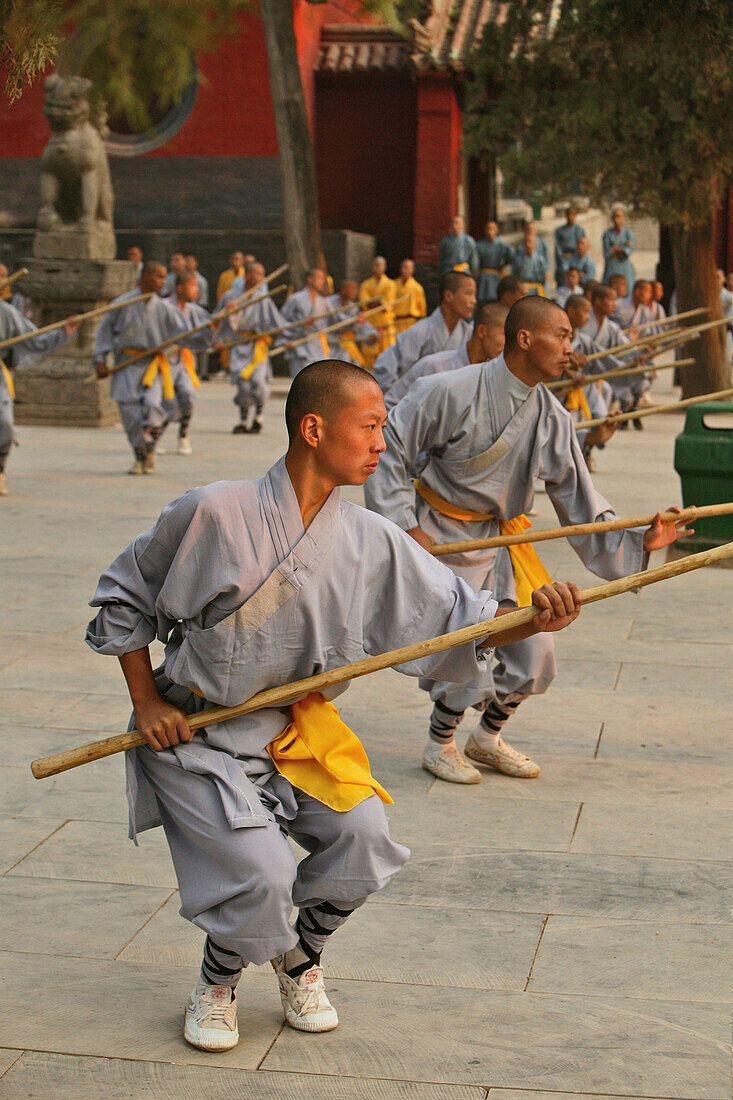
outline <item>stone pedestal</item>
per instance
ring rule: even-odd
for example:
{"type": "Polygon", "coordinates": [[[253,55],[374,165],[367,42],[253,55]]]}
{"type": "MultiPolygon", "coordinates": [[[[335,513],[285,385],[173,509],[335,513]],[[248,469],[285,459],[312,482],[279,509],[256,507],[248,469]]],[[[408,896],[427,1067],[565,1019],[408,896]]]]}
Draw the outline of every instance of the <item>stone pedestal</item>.
{"type": "MultiPolygon", "coordinates": [[[[93,353],[95,332],[101,318],[85,321],[64,346],[54,353],[19,363],[14,372],[16,397],[15,416],[19,424],[97,427],[106,427],[118,421],[117,404],[109,397],[109,379],[99,380],[94,376],[93,353]]],[[[135,288],[135,267],[127,261],[96,261],[83,258],[73,259],[35,259],[22,260],[29,273],[18,288],[34,302],[34,320],[39,327],[70,315],[85,312],[107,304],[112,298],[135,288]]]]}
{"type": "Polygon", "coordinates": [[[91,260],[112,261],[116,254],[116,243],[112,224],[97,222],[88,229],[82,229],[75,225],[37,231],[33,243],[33,252],[35,257],[44,259],[91,260]]]}

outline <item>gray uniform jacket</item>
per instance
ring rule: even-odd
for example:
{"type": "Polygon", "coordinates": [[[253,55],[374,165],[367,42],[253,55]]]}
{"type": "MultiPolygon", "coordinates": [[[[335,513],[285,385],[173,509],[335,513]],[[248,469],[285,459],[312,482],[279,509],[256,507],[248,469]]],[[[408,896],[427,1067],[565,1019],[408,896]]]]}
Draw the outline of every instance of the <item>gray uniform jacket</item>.
{"type": "Polygon", "coordinates": [[[374,362],[373,376],[385,392],[420,359],[439,351],[457,349],[468,341],[473,331],[473,324],[469,321],[459,320],[452,332],[449,332],[439,306],[427,317],[419,321],[399,334],[394,344],[381,353],[374,362]]]}
{"type": "MultiPolygon", "coordinates": [[[[94,354],[96,360],[113,351],[116,364],[128,358],[123,349],[141,350],[153,347],[183,333],[190,327],[183,313],[167,300],[154,295],[150,299],[117,310],[104,316],[96,332],[94,354]]],[[[151,354],[129,367],[112,374],[110,390],[111,397],[119,402],[134,402],[140,399],[140,382],[152,358],[151,354]]],[[[118,302],[139,296],[141,290],[137,288],[113,300],[118,302]]]]}

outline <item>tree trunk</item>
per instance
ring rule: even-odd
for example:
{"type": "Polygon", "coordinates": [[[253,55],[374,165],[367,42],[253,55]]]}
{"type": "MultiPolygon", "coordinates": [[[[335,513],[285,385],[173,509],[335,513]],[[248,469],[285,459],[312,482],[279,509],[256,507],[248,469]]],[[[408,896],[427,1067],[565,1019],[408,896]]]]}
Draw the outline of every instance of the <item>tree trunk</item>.
{"type": "Polygon", "coordinates": [[[321,253],[321,239],[314,159],[297,56],[292,0],[261,0],[260,4],[267,52],[271,91],[278,141],[284,205],[284,226],[286,257],[290,267],[290,281],[297,288],[303,287],[306,270],[319,264],[321,253]]]}
{"type": "MultiPolygon", "coordinates": [[[[701,224],[688,227],[678,223],[669,227],[673,253],[678,313],[704,305],[710,310],[704,320],[714,320],[722,317],[719,288],[717,278],[711,220],[701,224]]],[[[730,369],[725,353],[724,325],[703,333],[700,338],[684,349],[685,357],[694,356],[696,364],[681,372],[683,398],[730,387],[730,369]]]]}

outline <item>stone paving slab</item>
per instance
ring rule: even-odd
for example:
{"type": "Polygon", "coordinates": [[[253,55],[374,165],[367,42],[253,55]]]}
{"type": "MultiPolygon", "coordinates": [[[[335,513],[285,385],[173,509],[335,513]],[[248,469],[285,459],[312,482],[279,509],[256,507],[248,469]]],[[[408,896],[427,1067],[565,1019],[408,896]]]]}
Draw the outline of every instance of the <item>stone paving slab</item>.
{"type": "Polygon", "coordinates": [[[0,820],[0,874],[4,874],[65,823],[63,819],[22,819],[1,815],[0,820]]]}
{"type": "Polygon", "coordinates": [[[170,855],[161,829],[148,831],[139,835],[137,847],[132,844],[117,823],[78,821],[68,821],[46,841],[37,846],[32,853],[16,864],[10,874],[41,878],[62,879],[175,888],[176,882],[170,855]]]}
{"type": "Polygon", "coordinates": [[[626,1091],[697,1100],[721,1100],[731,1089],[729,1013],[716,1006],[584,997],[566,997],[441,988],[439,997],[417,987],[341,981],[332,983],[334,1000],[342,1019],[338,1030],[322,1036],[317,1048],[303,1034],[284,1028],[261,1065],[266,1069],[296,1068],[301,1072],[336,1073],[346,1064],[353,1075],[511,1087],[617,1092],[621,1080],[626,1091]]]}
{"type": "Polygon", "coordinates": [[[685,768],[689,758],[714,770],[722,765],[728,769],[733,768],[733,743],[731,721],[723,714],[719,714],[714,724],[700,721],[699,717],[670,722],[669,715],[645,716],[643,723],[630,723],[626,720],[612,715],[605,721],[598,751],[598,759],[624,758],[629,761],[627,765],[632,771],[636,766],[635,761],[643,759],[673,763],[679,768],[685,768]]]}
{"type": "MultiPolygon", "coordinates": [[[[656,798],[637,805],[625,805],[622,814],[609,814],[607,807],[596,804],[584,805],[572,843],[573,852],[661,857],[678,860],[719,860],[727,858],[729,851],[723,839],[733,835],[733,798],[723,806],[713,792],[709,798],[662,801],[656,798]]],[[[733,793],[733,774],[730,791],[733,793]]]]}
{"type": "Polygon", "coordinates": [[[76,1100],[81,1095],[87,1095],[90,1081],[107,1100],[195,1100],[202,1096],[214,1096],[219,1100],[293,1100],[299,1096],[307,1096],[309,1100],[485,1100],[487,1090],[477,1087],[416,1084],[407,1082],[357,1080],[342,1076],[307,1075],[307,1081],[290,1073],[236,1071],[218,1068],[213,1056],[208,1066],[180,1065],[89,1057],[77,1058],[54,1054],[27,1052],[0,1081],[0,1100],[48,1100],[52,1088],[52,1100],[76,1100]]]}
{"type": "Polygon", "coordinates": [[[0,992],[5,1004],[13,1004],[13,1012],[4,1012],[0,1018],[0,1046],[14,1045],[21,1048],[114,1058],[122,1054],[134,1060],[209,1065],[214,1061],[217,1067],[256,1069],[283,1025],[276,980],[273,974],[248,973],[245,997],[243,989],[238,1014],[241,1040],[235,1050],[217,1053],[216,1058],[187,1044],[182,1035],[184,1007],[195,978],[189,970],[155,966],[121,965],[107,960],[47,956],[3,951],[0,955],[0,992]]]}
{"type": "MultiPolygon", "coordinates": [[[[448,854],[443,846],[427,845],[412,853],[412,857],[390,885],[389,901],[441,908],[460,908],[467,905],[478,909],[552,913],[600,918],[677,921],[722,924],[730,922],[733,891],[733,866],[729,863],[661,860],[573,854],[493,852],[461,846],[460,850],[448,854]]],[[[379,894],[371,904],[382,904],[379,894]]]]}
{"type": "MultiPolygon", "coordinates": [[[[488,1093],[488,1100],[619,1100],[619,1096],[626,1100],[648,1100],[648,1098],[640,1095],[632,1096],[617,1093],[613,1095],[606,1094],[602,1095],[576,1092],[566,1092],[504,1089],[491,1088],[488,1093]]],[[[672,1100],[668,1097],[655,1097],[654,1100],[672,1100]]]]}
{"type": "MultiPolygon", "coordinates": [[[[0,1049],[0,1078],[21,1056],[23,1052],[22,1051],[7,1049],[0,1049]]],[[[0,1081],[0,1089],[2,1089],[2,1085],[0,1081]]]]}
{"type": "Polygon", "coordinates": [[[566,994],[600,995],[609,992],[618,997],[725,1003],[733,1002],[733,924],[711,927],[706,925],[586,920],[550,915],[544,930],[528,985],[530,991],[566,994]]]}
{"type": "Polygon", "coordinates": [[[0,910],[3,916],[0,926],[0,950],[31,953],[46,957],[46,966],[53,970],[55,963],[48,956],[64,955],[103,958],[113,958],[168,898],[171,890],[164,888],[124,886],[110,890],[106,884],[75,881],[52,882],[48,880],[5,875],[0,880],[0,910]]]}
{"type": "MultiPolygon", "coordinates": [[[[124,787],[124,767],[121,757],[95,763],[39,781],[33,777],[29,767],[0,769],[0,804],[6,813],[26,817],[59,817],[69,819],[82,814],[86,821],[114,821],[127,825],[128,813],[124,787]]],[[[89,737],[82,737],[81,742],[88,741],[89,737]]]]}

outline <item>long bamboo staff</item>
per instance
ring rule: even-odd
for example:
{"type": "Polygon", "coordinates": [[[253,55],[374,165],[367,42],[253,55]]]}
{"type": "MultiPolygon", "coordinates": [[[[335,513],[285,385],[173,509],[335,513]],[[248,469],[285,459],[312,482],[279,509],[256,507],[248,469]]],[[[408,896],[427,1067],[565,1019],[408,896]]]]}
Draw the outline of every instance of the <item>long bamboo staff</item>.
{"type": "Polygon", "coordinates": [[[137,302],[146,300],[154,295],[146,293],[125,301],[111,304],[91,310],[85,313],[70,316],[64,319],[13,337],[0,342],[0,348],[11,346],[42,334],[59,328],[71,322],[77,323],[103,315],[137,302]]]}
{"type": "Polygon", "coordinates": [[[684,319],[709,312],[708,307],[698,307],[698,308],[665,317],[661,319],[646,322],[639,325],[632,325],[627,327],[634,327],[639,331],[651,327],[657,327],[666,326],[684,319]]]}
{"type": "MultiPolygon", "coordinates": [[[[593,353],[587,357],[587,361],[592,361],[610,355],[626,355],[637,348],[660,340],[659,336],[654,334],[644,337],[593,353]]],[[[702,332],[728,323],[728,318],[721,318],[713,321],[674,330],[674,332],[665,334],[666,339],[679,336],[702,332]]]]}
{"type": "MultiPolygon", "coordinates": [[[[109,367],[109,374],[113,374],[144,359],[149,358],[168,348],[182,343],[193,335],[209,327],[225,317],[247,299],[251,299],[252,294],[256,288],[251,288],[246,293],[235,299],[224,309],[209,316],[208,320],[160,343],[150,348],[142,349],[122,362],[109,367]]],[[[285,284],[279,286],[256,299],[261,301],[274,295],[284,288],[285,284]]]]}
{"type": "MultiPolygon", "coordinates": [[[[656,517],[657,512],[629,518],[593,522],[536,530],[531,530],[511,535],[502,535],[437,544],[431,548],[431,553],[437,557],[483,549],[488,549],[530,543],[534,543],[608,531],[622,530],[650,525],[656,517]]],[[[675,512],[662,513],[662,522],[690,523],[705,517],[733,514],[733,502],[682,509],[679,513],[675,512]]]]}
{"type": "MultiPolygon", "coordinates": [[[[657,370],[668,364],[648,366],[657,357],[667,351],[673,350],[685,344],[700,339],[700,334],[691,330],[689,334],[666,336],[663,340],[648,357],[641,355],[626,366],[615,368],[601,374],[587,375],[584,385],[613,375],[614,371],[634,372],[638,371],[657,370]]],[[[576,388],[576,383],[570,378],[561,378],[544,384],[548,389],[555,391],[576,388]]],[[[680,361],[676,361],[668,365],[677,366],[680,361]]]]}
{"type": "Polygon", "coordinates": [[[656,414],[673,411],[708,401],[720,401],[726,398],[733,397],[733,388],[685,399],[679,402],[645,408],[625,413],[615,414],[600,418],[577,422],[574,426],[576,430],[592,428],[608,422],[615,424],[656,414]]]}
{"type": "MultiPolygon", "coordinates": [[[[535,606],[520,608],[504,616],[489,620],[411,645],[383,653],[278,687],[259,692],[247,701],[234,707],[215,706],[190,717],[189,727],[198,729],[267,707],[279,706],[323,689],[384,669],[445,651],[456,646],[480,640],[530,622],[539,612],[535,606]]],[[[582,591],[582,602],[587,605],[733,557],[733,542],[670,562],[658,567],[582,591]]],[[[33,775],[40,779],[145,744],[144,736],[133,730],[128,732],[33,761],[31,767],[33,775]]]]}
{"type": "MultiPolygon", "coordinates": [[[[275,355],[283,353],[307,342],[316,337],[353,325],[356,318],[348,318],[324,328],[316,329],[310,334],[300,338],[290,343],[289,348],[282,344],[269,352],[270,359],[275,355]]],[[[367,317],[382,310],[384,307],[380,305],[361,312],[361,317],[367,317]]],[[[405,295],[389,303],[390,308],[399,302],[407,299],[411,295],[405,295]]]]}
{"type": "MultiPolygon", "coordinates": [[[[271,337],[282,333],[292,328],[305,326],[308,322],[317,318],[320,321],[332,317],[346,309],[349,305],[358,303],[347,303],[322,315],[316,315],[275,328],[261,332],[252,333],[227,342],[222,346],[227,348],[236,345],[249,342],[254,338],[271,337]]],[[[359,314],[355,314],[350,320],[356,323],[360,315],[363,316],[363,312],[361,309],[359,314]]]]}
{"type": "MultiPolygon", "coordinates": [[[[697,362],[694,358],[689,358],[660,364],[654,364],[650,367],[648,362],[641,364],[636,362],[629,366],[616,368],[600,374],[585,376],[585,380],[580,388],[599,381],[647,372],[651,370],[656,372],[664,369],[679,368],[684,368],[697,362]]],[[[546,388],[551,389],[561,397],[565,397],[565,391],[577,388],[571,380],[562,380],[565,384],[561,387],[550,385],[546,388]]]]}
{"type": "Polygon", "coordinates": [[[28,269],[24,268],[21,268],[11,275],[3,278],[0,281],[0,291],[4,290],[15,283],[15,282],[29,273],[28,269]]]}

